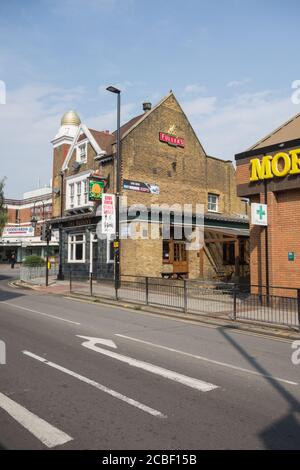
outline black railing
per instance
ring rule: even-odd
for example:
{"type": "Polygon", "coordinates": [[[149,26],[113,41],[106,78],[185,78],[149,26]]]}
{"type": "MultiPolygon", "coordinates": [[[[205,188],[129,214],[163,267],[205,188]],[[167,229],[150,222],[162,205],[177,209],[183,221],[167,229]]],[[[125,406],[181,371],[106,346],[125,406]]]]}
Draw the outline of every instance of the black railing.
{"type": "Polygon", "coordinates": [[[232,283],[219,283],[210,281],[194,280],[176,280],[150,277],[122,275],[119,289],[115,289],[114,280],[98,274],[82,273],[71,267],[69,271],[70,287],[70,292],[89,296],[119,300],[148,305],[158,306],[187,313],[227,318],[234,320],[252,321],[266,324],[281,325],[288,327],[300,329],[300,289],[295,289],[279,286],[270,286],[268,296],[266,292],[266,286],[260,285],[240,285],[232,283]]]}

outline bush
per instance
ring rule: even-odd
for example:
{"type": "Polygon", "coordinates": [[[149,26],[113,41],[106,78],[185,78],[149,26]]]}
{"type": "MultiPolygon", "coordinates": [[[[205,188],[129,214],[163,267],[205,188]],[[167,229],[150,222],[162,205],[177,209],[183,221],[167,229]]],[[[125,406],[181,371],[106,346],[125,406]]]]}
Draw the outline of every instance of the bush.
{"type": "Polygon", "coordinates": [[[26,257],[23,263],[24,266],[33,267],[38,267],[45,266],[45,260],[39,256],[37,255],[31,255],[26,257]]]}

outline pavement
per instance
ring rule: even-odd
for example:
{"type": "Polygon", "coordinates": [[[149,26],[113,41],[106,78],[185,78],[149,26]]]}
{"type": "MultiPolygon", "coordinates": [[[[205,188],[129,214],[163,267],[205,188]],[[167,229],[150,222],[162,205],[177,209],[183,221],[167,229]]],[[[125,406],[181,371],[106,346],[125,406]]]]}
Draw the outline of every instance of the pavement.
{"type": "Polygon", "coordinates": [[[8,285],[19,273],[2,267],[0,273],[0,361],[7,363],[0,365],[0,448],[7,449],[196,449],[300,449],[300,371],[299,356],[290,339],[268,337],[223,326],[190,323],[180,318],[169,318],[114,305],[96,304],[26,289],[17,289],[8,285]]]}

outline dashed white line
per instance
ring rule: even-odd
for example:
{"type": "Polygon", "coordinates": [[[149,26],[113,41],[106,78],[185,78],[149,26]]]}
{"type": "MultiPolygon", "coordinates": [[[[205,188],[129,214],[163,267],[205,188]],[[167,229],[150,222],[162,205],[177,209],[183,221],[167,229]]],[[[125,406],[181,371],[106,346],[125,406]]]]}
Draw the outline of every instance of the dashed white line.
{"type": "Polygon", "coordinates": [[[101,391],[110,395],[149,414],[159,418],[166,418],[168,417],[159,411],[130,398],[99,383],[66,368],[28,351],[23,351],[23,354],[34,359],[51,367],[55,369],[65,373],[75,378],[96,388],[101,391]]]}
{"type": "Polygon", "coordinates": [[[81,323],[73,321],[60,317],[42,312],[28,308],[20,306],[10,302],[2,301],[0,303],[8,305],[12,307],[13,307],[33,313],[48,317],[58,320],[62,321],[76,325],[81,325],[81,323]]]}
{"type": "Polygon", "coordinates": [[[2,393],[0,393],[0,407],[5,411],[20,424],[38,439],[46,446],[49,448],[60,446],[72,440],[72,437],[60,430],[34,414],[2,393]]]}
{"type": "Polygon", "coordinates": [[[230,364],[211,359],[198,355],[197,355],[172,348],[154,343],[139,339],[120,334],[115,334],[115,336],[130,340],[136,342],[144,344],[161,349],[187,356],[196,359],[232,369],[263,377],[270,378],[277,381],[297,386],[299,383],[292,381],[274,376],[258,372],[230,364]]]}

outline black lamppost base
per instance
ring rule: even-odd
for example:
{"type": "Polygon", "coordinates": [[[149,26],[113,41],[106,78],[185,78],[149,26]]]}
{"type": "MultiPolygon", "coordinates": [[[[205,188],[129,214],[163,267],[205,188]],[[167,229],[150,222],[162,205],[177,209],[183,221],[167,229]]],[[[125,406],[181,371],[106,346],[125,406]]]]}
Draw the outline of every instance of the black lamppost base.
{"type": "Polygon", "coordinates": [[[57,275],[57,280],[62,281],[64,280],[64,276],[63,272],[59,271],[57,275]]]}

